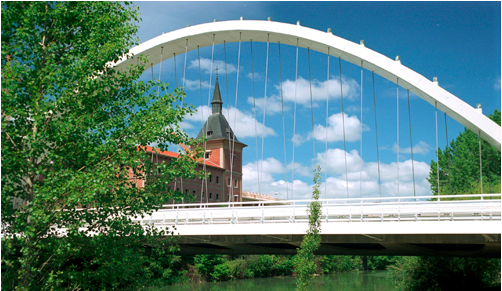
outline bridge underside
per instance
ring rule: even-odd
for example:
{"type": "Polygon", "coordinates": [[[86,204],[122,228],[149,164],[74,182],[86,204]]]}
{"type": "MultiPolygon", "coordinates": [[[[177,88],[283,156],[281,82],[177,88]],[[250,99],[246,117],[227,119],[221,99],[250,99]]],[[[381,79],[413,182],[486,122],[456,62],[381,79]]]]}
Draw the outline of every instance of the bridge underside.
{"type": "MultiPolygon", "coordinates": [[[[321,228],[321,246],[317,253],[321,255],[353,255],[390,256],[394,255],[411,256],[444,256],[467,257],[486,257],[499,258],[501,254],[501,221],[488,221],[472,221],[450,222],[446,221],[414,222],[402,222],[398,223],[382,222],[322,223],[321,228]]],[[[296,254],[297,250],[308,227],[307,223],[272,223],[268,224],[182,225],[176,226],[177,242],[180,247],[179,254],[187,255],[206,254],[276,254],[291,255],[296,254]]]]}
{"type": "MultiPolygon", "coordinates": [[[[323,255],[342,255],[401,256],[443,256],[466,257],[491,257],[496,258],[501,256],[500,234],[485,235],[473,234],[467,234],[443,235],[439,234],[425,235],[355,235],[323,235],[320,248],[316,254],[323,255]]],[[[235,235],[229,236],[204,235],[200,236],[182,236],[177,239],[180,249],[179,254],[185,255],[208,254],[229,254],[233,255],[246,254],[269,254],[294,255],[301,243],[303,235],[235,235]]]]}

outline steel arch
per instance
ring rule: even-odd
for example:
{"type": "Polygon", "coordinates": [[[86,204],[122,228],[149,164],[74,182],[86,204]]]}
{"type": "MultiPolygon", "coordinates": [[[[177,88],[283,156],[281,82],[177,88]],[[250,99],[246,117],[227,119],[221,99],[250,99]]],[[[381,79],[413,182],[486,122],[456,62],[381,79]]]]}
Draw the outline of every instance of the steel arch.
{"type": "MultiPolygon", "coordinates": [[[[159,63],[162,46],[165,59],[184,53],[186,48],[186,42],[188,38],[188,51],[213,44],[213,35],[215,44],[220,44],[224,42],[238,42],[240,37],[244,41],[266,42],[269,35],[269,41],[296,46],[297,40],[300,47],[312,49],[327,54],[330,47],[329,54],[360,66],[363,60],[363,67],[395,83],[399,80],[399,86],[409,90],[434,106],[437,102],[438,108],[469,129],[493,146],[500,152],[501,148],[501,127],[471,106],[439,86],[437,82],[432,82],[416,72],[402,65],[399,60],[393,60],[360,44],[355,43],[336,36],[329,32],[324,32],[303,26],[270,21],[242,20],[209,23],[188,27],[160,35],[131,49],[129,54],[149,56],[150,63],[146,68],[159,63]]],[[[123,69],[128,65],[136,63],[135,57],[123,59],[115,64],[116,68],[123,69]]]]}

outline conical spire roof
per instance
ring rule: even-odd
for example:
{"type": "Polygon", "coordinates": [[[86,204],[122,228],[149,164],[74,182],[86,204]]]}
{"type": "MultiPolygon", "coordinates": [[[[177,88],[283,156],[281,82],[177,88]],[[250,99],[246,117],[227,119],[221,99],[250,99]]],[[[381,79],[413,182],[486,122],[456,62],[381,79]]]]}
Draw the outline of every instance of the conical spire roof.
{"type": "Polygon", "coordinates": [[[218,79],[218,75],[216,75],[216,80],[215,87],[213,95],[213,99],[211,103],[213,108],[213,115],[214,113],[220,113],[221,115],[221,108],[223,103],[221,97],[218,79]],[[218,111],[216,112],[215,111],[215,106],[218,111]]]}
{"type": "MultiPolygon", "coordinates": [[[[222,107],[223,103],[221,97],[218,79],[218,76],[216,75],[215,89],[214,90],[213,99],[211,103],[212,105],[212,114],[208,118],[206,122],[197,136],[197,138],[201,138],[206,135],[207,140],[224,139],[234,139],[234,133],[225,117],[222,113],[222,107]]],[[[238,141],[236,137],[235,136],[235,141],[238,141]]]]}

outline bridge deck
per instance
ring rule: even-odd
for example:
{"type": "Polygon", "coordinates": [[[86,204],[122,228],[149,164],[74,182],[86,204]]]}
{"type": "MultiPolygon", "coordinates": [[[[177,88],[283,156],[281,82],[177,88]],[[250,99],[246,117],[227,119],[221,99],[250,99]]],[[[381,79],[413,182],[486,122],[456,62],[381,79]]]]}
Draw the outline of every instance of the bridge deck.
{"type": "MultiPolygon", "coordinates": [[[[501,217],[501,201],[498,195],[473,195],[464,197],[475,200],[449,200],[442,196],[440,201],[420,201],[421,197],[391,198],[371,198],[322,201],[322,223],[321,227],[322,245],[318,254],[407,255],[475,256],[480,257],[500,257],[500,244],[502,224],[501,217]]],[[[308,227],[307,201],[282,201],[280,202],[264,202],[257,206],[241,203],[166,205],[166,209],[162,209],[138,221],[144,224],[152,224],[159,228],[175,226],[182,254],[214,253],[229,254],[246,254],[262,253],[295,254],[308,227]]]]}

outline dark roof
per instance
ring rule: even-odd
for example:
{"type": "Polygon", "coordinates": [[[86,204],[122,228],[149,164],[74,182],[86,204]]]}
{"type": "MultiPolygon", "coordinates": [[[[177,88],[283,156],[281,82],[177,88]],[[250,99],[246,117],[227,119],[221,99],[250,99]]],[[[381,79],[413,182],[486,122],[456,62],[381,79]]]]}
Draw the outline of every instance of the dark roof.
{"type": "MultiPolygon", "coordinates": [[[[197,136],[197,138],[207,137],[207,140],[226,139],[234,139],[234,133],[225,117],[222,113],[222,103],[218,80],[218,76],[216,76],[216,80],[214,92],[213,96],[212,105],[212,114],[208,118],[206,122],[197,136]]],[[[235,137],[235,141],[238,141],[237,137],[235,137]]]]}
{"type": "MultiPolygon", "coordinates": [[[[213,114],[208,117],[208,119],[197,136],[197,138],[201,138],[205,135],[207,138],[207,140],[224,139],[233,139],[233,131],[227,121],[223,114],[219,113],[220,114],[213,114]]],[[[237,137],[235,137],[235,141],[238,141],[237,137]]]]}

